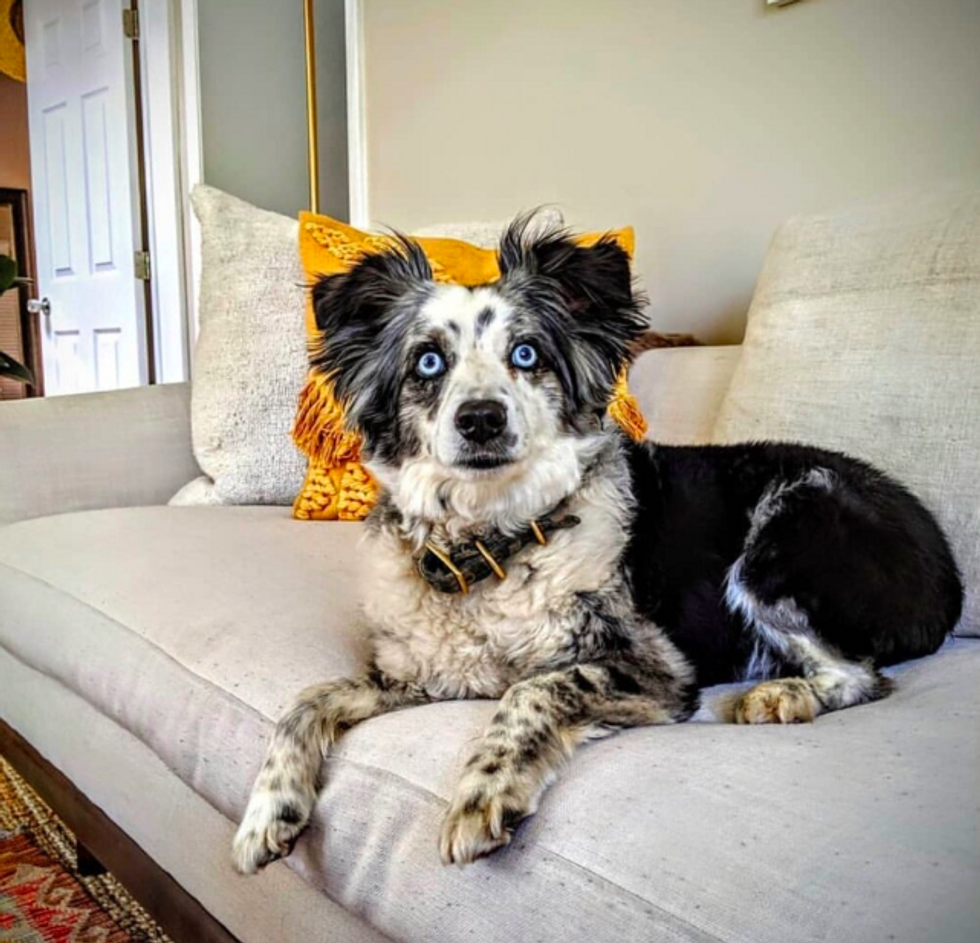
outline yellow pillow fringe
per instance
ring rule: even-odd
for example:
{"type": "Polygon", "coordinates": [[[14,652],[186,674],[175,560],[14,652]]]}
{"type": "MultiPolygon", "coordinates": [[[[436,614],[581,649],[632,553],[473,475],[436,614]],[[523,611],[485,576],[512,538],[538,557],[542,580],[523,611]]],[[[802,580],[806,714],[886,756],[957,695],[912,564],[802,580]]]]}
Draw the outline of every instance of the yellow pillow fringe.
{"type": "Polygon", "coordinates": [[[346,430],[344,426],[344,409],[334,396],[332,383],[324,375],[311,373],[301,391],[292,436],[297,447],[313,460],[328,464],[359,460],[361,439],[358,434],[346,430]]]}
{"type": "Polygon", "coordinates": [[[635,441],[642,441],[648,429],[647,423],[640,410],[637,400],[630,392],[627,384],[628,368],[624,368],[619,375],[613,390],[613,395],[606,413],[635,441]]]}
{"type": "MultiPolygon", "coordinates": [[[[300,394],[292,435],[297,447],[310,458],[306,479],[293,507],[294,517],[304,520],[363,520],[377,502],[378,485],[360,462],[361,436],[345,428],[345,410],[335,396],[330,378],[311,372],[300,394]]],[[[300,217],[300,253],[308,279],[345,270],[366,251],[378,251],[391,243],[387,238],[368,235],[329,218],[303,213],[300,217]]],[[[497,275],[495,253],[452,240],[424,239],[419,241],[430,258],[436,280],[475,284],[492,280],[497,275]]],[[[628,368],[623,369],[616,382],[607,413],[637,442],[646,434],[647,425],[627,385],[628,368]]],[[[634,247],[632,229],[624,229],[613,234],[632,258],[634,247]]],[[[311,303],[307,307],[307,323],[312,341],[317,338],[311,303]]],[[[603,234],[590,234],[579,238],[584,246],[596,241],[603,234]]]]}

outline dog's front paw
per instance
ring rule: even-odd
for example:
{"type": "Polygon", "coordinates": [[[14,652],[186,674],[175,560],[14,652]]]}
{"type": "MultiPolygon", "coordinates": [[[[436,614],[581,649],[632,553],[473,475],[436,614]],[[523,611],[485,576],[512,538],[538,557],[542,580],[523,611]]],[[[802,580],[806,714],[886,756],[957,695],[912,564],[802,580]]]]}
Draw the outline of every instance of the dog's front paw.
{"type": "Polygon", "coordinates": [[[466,791],[455,798],[443,822],[440,840],[440,853],[443,864],[467,865],[509,843],[515,828],[529,813],[509,803],[500,795],[490,794],[484,791],[466,791]]]}
{"type": "Polygon", "coordinates": [[[242,874],[253,874],[270,863],[289,854],[298,836],[306,826],[308,815],[291,803],[283,803],[268,795],[252,795],[245,815],[233,841],[232,858],[235,869],[242,874]]]}
{"type": "Polygon", "coordinates": [[[735,722],[741,724],[782,724],[812,722],[820,711],[821,705],[808,681],[804,679],[784,678],[761,683],[742,696],[735,705],[735,722]]]}

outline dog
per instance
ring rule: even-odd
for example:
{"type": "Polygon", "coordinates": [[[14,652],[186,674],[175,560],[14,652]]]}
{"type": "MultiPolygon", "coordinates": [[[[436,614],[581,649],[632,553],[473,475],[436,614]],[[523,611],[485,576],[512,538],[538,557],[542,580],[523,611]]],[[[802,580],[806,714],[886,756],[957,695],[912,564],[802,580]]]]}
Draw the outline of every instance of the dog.
{"type": "Polygon", "coordinates": [[[442,861],[464,865],[506,844],[579,743],[631,726],[682,723],[697,709],[699,687],[738,680],[757,682],[733,707],[739,723],[790,723],[883,698],[891,688],[880,667],[935,651],[959,619],[964,591],[947,539],[927,509],[901,485],[865,463],[831,451],[791,444],[673,447],[630,441],[604,418],[614,381],[646,325],[627,254],[610,236],[582,246],[563,231],[535,233],[527,216],[509,226],[499,246],[500,280],[473,288],[436,283],[420,246],[408,239],[316,284],[311,297],[323,342],[311,353],[312,368],[331,378],[353,426],[363,434],[365,460],[382,489],[366,527],[371,575],[365,606],[374,656],[362,677],[333,681],[305,690],[279,721],[234,842],[233,864],[247,874],[288,853],[314,808],[324,754],[349,727],[381,713],[449,698],[501,699],[489,726],[465,764],[438,839],[442,861]]]}

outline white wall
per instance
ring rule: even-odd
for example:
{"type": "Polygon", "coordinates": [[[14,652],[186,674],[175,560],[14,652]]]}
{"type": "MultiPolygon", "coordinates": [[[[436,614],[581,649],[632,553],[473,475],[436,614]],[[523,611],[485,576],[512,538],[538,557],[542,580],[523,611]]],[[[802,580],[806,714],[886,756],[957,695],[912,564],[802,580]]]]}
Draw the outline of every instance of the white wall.
{"type": "Polygon", "coordinates": [[[406,229],[433,222],[502,217],[543,202],[557,202],[576,226],[605,228],[633,222],[637,229],[639,274],[653,299],[653,321],[658,328],[694,330],[708,341],[739,341],[752,288],[774,225],[785,218],[980,168],[980,0],[809,0],[772,10],[759,0],[364,0],[370,215],[373,219],[406,229]]]}
{"type": "MultiPolygon", "coordinates": [[[[309,207],[303,0],[197,0],[204,181],[262,207],[290,215],[309,207]]],[[[348,211],[346,107],[343,0],[316,0],[315,9],[318,86],[321,211],[345,219],[348,211]]]]}

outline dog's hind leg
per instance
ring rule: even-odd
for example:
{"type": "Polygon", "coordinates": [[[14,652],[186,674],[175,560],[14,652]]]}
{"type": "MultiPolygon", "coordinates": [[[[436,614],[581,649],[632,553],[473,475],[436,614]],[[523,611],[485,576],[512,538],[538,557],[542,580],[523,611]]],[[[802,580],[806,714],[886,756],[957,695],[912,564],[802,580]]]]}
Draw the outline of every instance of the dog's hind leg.
{"type": "Polygon", "coordinates": [[[869,661],[848,660],[812,631],[808,618],[790,598],[781,599],[774,603],[762,603],[742,581],[740,559],[729,573],[727,591],[729,604],[744,616],[747,631],[754,637],[755,649],[746,672],[749,676],[757,667],[768,673],[774,664],[780,666],[780,671],[799,671],[799,677],[780,677],[764,681],[748,691],[735,702],[734,718],[737,723],[750,724],[811,722],[821,713],[858,705],[885,697],[891,691],[891,682],[877,671],[869,661]]]}
{"type": "Polygon", "coordinates": [[[257,777],[244,815],[233,844],[233,863],[240,873],[251,874],[272,861],[289,853],[295,840],[307,824],[320,788],[320,771],[324,756],[340,736],[353,725],[377,715],[427,700],[416,687],[393,683],[378,672],[372,672],[363,678],[330,682],[305,689],[277,724],[265,760],[257,777]]]}
{"type": "Polygon", "coordinates": [[[891,691],[891,682],[869,664],[844,659],[820,643],[802,636],[788,638],[782,650],[782,657],[786,662],[799,665],[801,677],[785,677],[765,681],[750,689],[735,704],[735,722],[745,724],[810,722],[820,714],[884,698],[891,691]]]}
{"type": "Polygon", "coordinates": [[[519,822],[536,811],[541,796],[579,743],[608,734],[618,727],[674,723],[686,719],[693,710],[697,695],[684,666],[677,674],[663,662],[652,674],[634,661],[630,663],[592,663],[528,678],[513,685],[505,694],[488,730],[467,762],[444,821],[440,839],[440,853],[444,863],[466,864],[508,843],[519,822]]]}
{"type": "Polygon", "coordinates": [[[746,677],[799,673],[797,677],[778,677],[754,687],[735,704],[735,720],[740,723],[786,723],[811,721],[819,714],[876,700],[888,694],[892,685],[873,668],[874,642],[862,623],[885,606],[887,591],[878,587],[871,547],[858,547],[855,534],[866,534],[874,515],[861,509],[861,496],[846,490],[834,473],[816,467],[799,478],[769,487],[755,508],[742,554],[730,569],[724,591],[729,609],[741,616],[754,649],[746,668],[746,677]],[[853,657],[845,657],[827,635],[849,638],[853,657]],[[821,626],[814,625],[814,612],[820,615],[821,626]]]}

